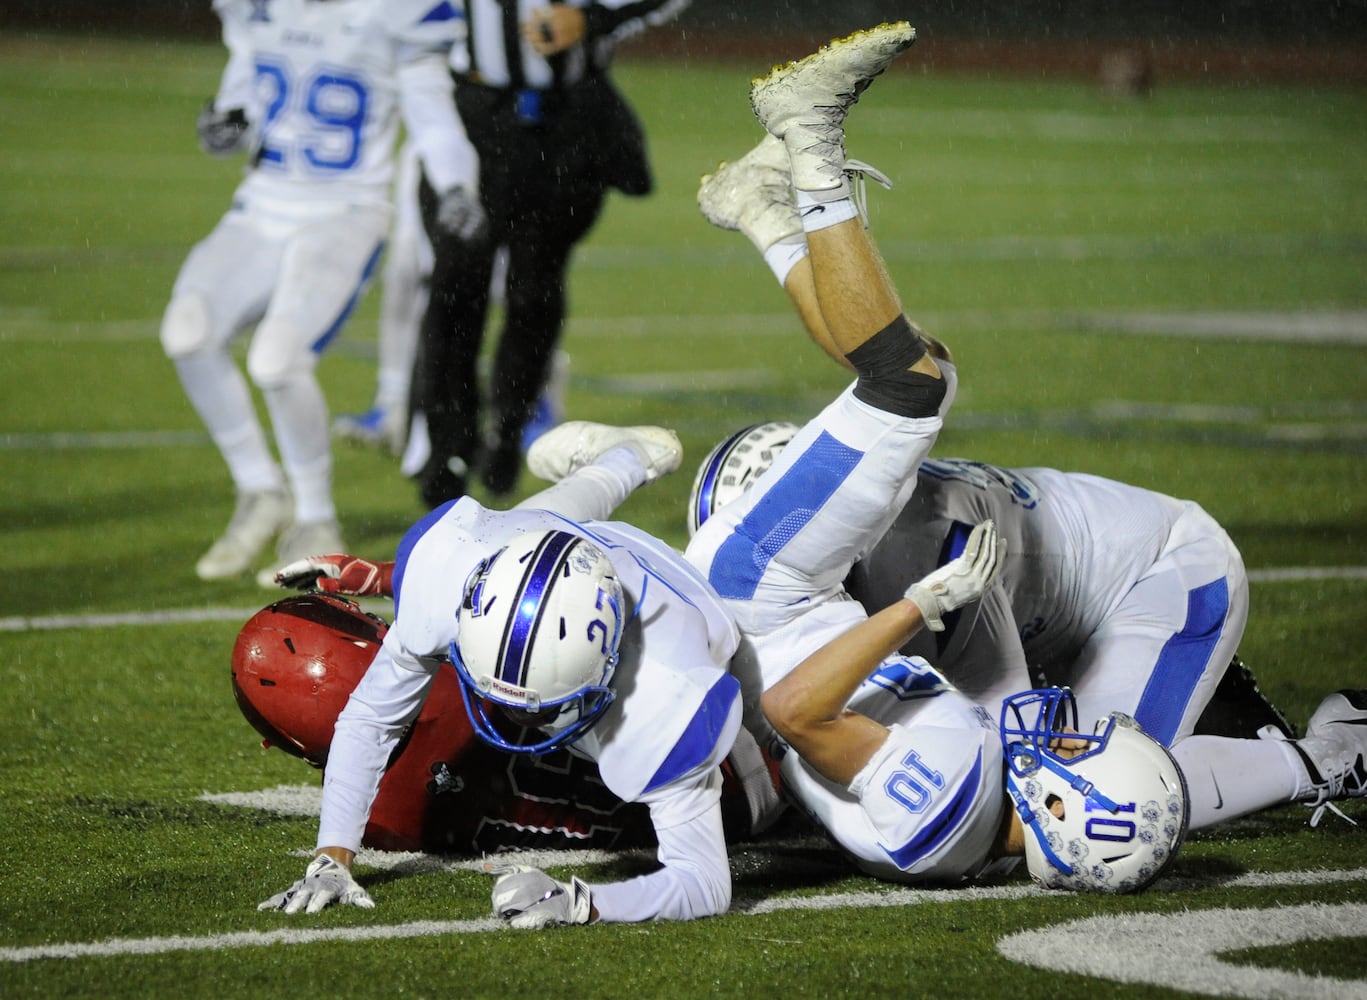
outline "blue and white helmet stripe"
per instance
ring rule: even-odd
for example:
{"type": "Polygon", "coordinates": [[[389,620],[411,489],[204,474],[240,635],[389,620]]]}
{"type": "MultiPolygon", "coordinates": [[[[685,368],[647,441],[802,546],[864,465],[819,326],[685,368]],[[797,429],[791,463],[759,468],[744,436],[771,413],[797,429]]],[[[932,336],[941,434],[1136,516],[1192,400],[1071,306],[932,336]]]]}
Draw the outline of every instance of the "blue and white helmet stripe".
{"type": "Polygon", "coordinates": [[[509,615],[499,651],[497,677],[505,683],[525,688],[531,658],[532,644],[544,612],[544,599],[556,577],[562,573],[564,565],[573,550],[582,540],[565,532],[553,532],[548,534],[527,560],[521,584],[515,596],[516,605],[513,613],[509,615]]]}

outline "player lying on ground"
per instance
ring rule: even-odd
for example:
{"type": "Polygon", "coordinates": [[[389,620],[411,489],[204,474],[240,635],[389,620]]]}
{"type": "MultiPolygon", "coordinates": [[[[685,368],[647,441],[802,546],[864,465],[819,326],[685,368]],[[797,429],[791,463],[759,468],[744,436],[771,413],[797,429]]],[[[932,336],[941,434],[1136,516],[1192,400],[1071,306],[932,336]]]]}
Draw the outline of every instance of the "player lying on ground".
{"type": "MultiPolygon", "coordinates": [[[[562,749],[539,756],[503,753],[477,737],[469,721],[454,670],[439,670],[422,710],[403,735],[382,777],[361,844],[378,850],[413,851],[474,857],[511,850],[615,849],[656,845],[647,807],[623,802],[608,791],[593,764],[562,749]]],[[[287,597],[261,610],[244,625],[233,647],[232,686],[239,708],[267,745],[277,747],[321,769],[325,766],[336,720],[349,696],[379,650],[388,624],[344,598],[318,593],[287,597]]],[[[749,839],[773,821],[780,806],[767,762],[744,730],[723,766],[723,824],[728,842],[749,839]]]]}
{"type": "Polygon", "coordinates": [[[686,552],[730,606],[745,639],[733,667],[746,689],[747,725],[780,753],[784,788],[866,871],[896,881],[946,883],[988,874],[1024,850],[1031,875],[1046,885],[1113,892],[1143,889],[1172,860],[1185,832],[1187,804],[1180,773],[1164,749],[1122,716],[1111,716],[1094,735],[1064,735],[1071,722],[1066,692],[1024,693],[997,729],[987,711],[951,687],[927,662],[896,652],[923,624],[939,629],[946,615],[980,596],[994,581],[1004,550],[990,521],[975,528],[962,555],[909,589],[905,598],[871,618],[841,585],[855,561],[877,541],[914,491],[917,468],[935,442],[957,381],[953,363],[937,360],[908,319],[851,196],[843,134],[846,114],[859,96],[916,37],[909,25],[898,22],[848,36],[755,82],[750,99],[760,122],[786,153],[791,184],[772,193],[800,216],[806,249],[783,263],[785,289],[827,353],[858,375],[855,383],[801,430],[752,489],[703,523],[686,552]]]}
{"type": "MultiPolygon", "coordinates": [[[[973,524],[991,518],[1012,552],[996,588],[945,618],[943,630],[918,632],[900,650],[932,661],[955,685],[992,711],[1031,678],[1073,689],[1084,728],[1116,709],[1129,714],[1170,748],[1188,779],[1193,830],[1293,801],[1319,808],[1367,792],[1360,761],[1367,750],[1367,728],[1352,722],[1367,714],[1367,695],[1341,691],[1324,699],[1303,739],[1259,690],[1249,670],[1233,655],[1247,614],[1247,579],[1237,551],[1225,531],[1197,505],[1099,477],[1041,468],[1009,469],[966,460],[930,458],[921,464],[915,493],[894,523],[844,582],[851,595],[872,612],[899,601],[909,585],[959,553],[973,524]],[[1191,579],[1210,581],[1187,589],[1191,579]]],[[[687,511],[692,530],[761,477],[799,427],[773,421],[741,429],[720,442],[699,466],[687,511]]]]}
{"type": "MultiPolygon", "coordinates": [[[[675,436],[659,429],[572,428],[540,439],[528,455],[533,471],[558,483],[510,512],[491,511],[467,497],[440,507],[409,529],[391,567],[362,569],[359,592],[393,594],[396,619],[338,719],[325,771],[317,854],[302,879],[261,906],[312,913],[333,902],[374,905],[350,873],[387,761],[428,698],[437,674],[454,665],[471,723],[481,739],[507,752],[539,754],[565,747],[597,764],[603,783],[620,800],[648,805],[662,868],[626,882],[590,886],[576,878],[564,885],[535,870],[508,869],[494,886],[495,912],[515,926],[691,918],[725,912],[732,888],[721,818],[721,766],[735,743],[741,716],[739,684],[726,669],[739,641],[734,622],[709,586],[673,549],[627,524],[584,519],[607,514],[640,484],[677,468],[682,454],[675,436]]],[[[338,556],[305,562],[280,576],[286,584],[354,573],[356,560],[338,556]]]]}
{"type": "MultiPolygon", "coordinates": [[[[978,602],[947,617],[942,628],[917,633],[902,649],[933,661],[956,685],[996,714],[1006,696],[1031,683],[1031,666],[1049,683],[1073,688],[1084,728],[1117,710],[1133,716],[1145,730],[1172,749],[1191,786],[1193,826],[1200,827],[1294,800],[1319,807],[1338,799],[1366,795],[1367,693],[1346,691],[1325,698],[1299,742],[1279,714],[1248,688],[1240,670],[1229,671],[1248,616],[1247,578],[1239,552],[1222,528],[1199,505],[1099,478],[1041,469],[1009,470],[956,459],[926,460],[918,469],[916,491],[878,545],[855,565],[846,585],[871,613],[899,601],[909,585],[959,553],[973,524],[992,519],[1012,553],[999,585],[978,602]],[[1241,725],[1195,735],[1197,720],[1225,707],[1216,697],[1223,680],[1226,691],[1244,689],[1238,711],[1253,712],[1241,725]]],[[[703,179],[699,204],[709,222],[747,235],[792,297],[812,339],[840,361],[830,330],[809,289],[808,237],[793,189],[789,147],[771,135],[743,157],[703,179]]],[[[794,432],[780,425],[762,425],[723,441],[698,471],[688,514],[692,530],[721,502],[751,486],[794,432]]],[[[922,334],[932,355],[949,363],[948,350],[922,334]]],[[[872,169],[846,161],[845,175],[872,169]]],[[[781,77],[768,90],[782,90],[781,77]]]]}

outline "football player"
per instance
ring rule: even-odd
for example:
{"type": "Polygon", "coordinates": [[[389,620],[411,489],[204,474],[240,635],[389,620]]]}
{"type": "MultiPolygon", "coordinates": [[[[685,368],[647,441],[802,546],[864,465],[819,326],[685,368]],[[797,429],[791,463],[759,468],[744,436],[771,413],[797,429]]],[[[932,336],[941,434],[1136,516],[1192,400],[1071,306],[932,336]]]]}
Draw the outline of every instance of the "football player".
{"type": "MultiPolygon", "coordinates": [[[[1084,725],[1123,710],[1169,747],[1187,777],[1192,801],[1191,828],[1198,829],[1272,806],[1301,801],[1318,809],[1363,793],[1360,761],[1367,733],[1342,722],[1367,715],[1367,698],[1355,691],[1326,697],[1304,739],[1260,691],[1249,669],[1233,653],[1247,616],[1247,579],[1237,550],[1225,531],[1197,505],[1100,477],[1041,468],[1009,469],[955,457],[923,461],[912,498],[883,537],[853,568],[844,585],[871,612],[899,601],[910,583],[960,554],[974,523],[991,518],[1012,553],[995,588],[947,617],[942,632],[921,631],[900,648],[904,654],[925,657],[960,689],[994,712],[1023,684],[1045,682],[1071,687],[1084,725]]],[[[771,422],[740,429],[717,445],[698,468],[688,510],[690,532],[759,479],[799,428],[795,423],[771,422]]]]}
{"type": "MultiPolygon", "coordinates": [[[[901,651],[929,659],[959,687],[995,713],[1008,695],[1038,680],[1026,667],[1042,669],[1044,682],[1072,687],[1083,724],[1089,726],[1116,710],[1127,713],[1175,753],[1191,785],[1192,825],[1198,828],[1289,801],[1314,806],[1313,825],[1335,800],[1367,795],[1367,691],[1341,691],[1322,700],[1300,741],[1280,713],[1266,701],[1234,654],[1248,617],[1247,579],[1239,552],[1221,526],[1196,504],[1099,478],[1044,469],[1009,470],[959,459],[928,459],[922,463],[889,531],[854,566],[845,586],[872,613],[899,602],[911,583],[960,554],[974,525],[992,519],[1012,555],[999,586],[944,620],[944,629],[911,635],[901,651]]],[[[835,357],[825,316],[804,293],[809,246],[792,190],[792,169],[784,144],[771,137],[703,181],[698,202],[709,222],[747,235],[793,298],[812,338],[835,357]]],[[[698,470],[688,513],[690,529],[754,483],[798,430],[794,425],[770,422],[741,430],[720,444],[698,470]]],[[[886,178],[857,161],[846,160],[843,176],[886,178]]],[[[922,334],[931,357],[950,364],[945,346],[922,334]]]]}
{"type": "Polygon", "coordinates": [[[871,617],[841,586],[852,565],[884,532],[915,489],[917,468],[932,447],[955,391],[955,366],[907,320],[852,195],[843,131],[847,110],[916,36],[904,21],[851,35],[754,82],[752,108],[770,135],[741,162],[704,179],[699,198],[705,214],[764,234],[765,255],[820,347],[857,376],[855,383],[797,433],[754,487],[702,523],[686,551],[736,615],[744,640],[735,668],[746,688],[747,725],[780,753],[784,788],[866,872],[905,882],[950,882],[987,875],[1023,852],[1031,875],[1047,886],[1115,892],[1142,889],[1172,861],[1186,831],[1187,801],[1180,772],[1163,747],[1118,712],[1081,734],[1067,691],[1026,692],[1012,699],[999,724],[922,660],[897,652],[922,627],[941,632],[947,616],[986,593],[1001,569],[1007,551],[990,520],[973,528],[960,555],[908,587],[898,601],[871,617]]]}
{"type": "MultiPolygon", "coordinates": [[[[592,762],[561,749],[543,755],[505,754],[477,738],[467,716],[453,669],[436,673],[428,697],[389,759],[362,837],[362,845],[373,849],[478,856],[509,850],[606,849],[656,845],[647,807],[624,803],[607,789],[592,762]]],[[[259,611],[243,626],[233,647],[231,666],[234,696],[245,718],[263,738],[263,744],[300,757],[319,770],[325,767],[336,720],[353,689],[378,652],[389,625],[341,596],[313,593],[284,598],[259,611]]],[[[757,745],[744,732],[723,767],[723,822],[728,841],[749,839],[758,824],[771,818],[751,810],[775,805],[772,777],[757,745]]]]}
{"type": "Polygon", "coordinates": [[[676,469],[682,457],[677,437],[665,430],[564,424],[540,438],[527,455],[532,472],[557,484],[510,511],[492,511],[467,496],[433,511],[408,531],[392,564],[369,564],[344,554],[308,558],[281,571],[282,585],[322,583],[323,588],[394,597],[395,621],[337,720],[325,771],[317,854],[297,883],[261,904],[262,908],[315,912],[330,904],[375,905],[350,872],[387,763],[410,723],[419,715],[443,666],[453,664],[468,717],[479,738],[505,752],[540,755],[563,747],[593,762],[614,797],[647,806],[662,868],[630,881],[590,885],[576,878],[565,884],[537,870],[514,865],[499,867],[493,892],[494,912],[514,927],[698,917],[725,912],[732,888],[720,807],[721,765],[736,742],[741,713],[739,682],[726,669],[739,641],[735,623],[710,586],[670,547],[625,523],[582,519],[615,508],[636,486],[676,469]],[[603,503],[582,498],[601,495],[604,482],[615,482],[618,492],[603,503]]]}
{"type": "Polygon", "coordinates": [[[229,56],[217,94],[198,118],[201,147],[213,155],[246,154],[247,168],[226,215],[184,261],[162,320],[161,341],[188,396],[227,463],[238,496],[226,531],[198,561],[195,572],[203,579],[232,578],[253,569],[262,550],[279,535],[279,561],[258,577],[272,587],[277,566],[310,553],[343,548],[333,497],[327,406],[314,373],[318,358],[340,331],[370,281],[390,222],[395,143],[401,119],[442,197],[442,220],[455,232],[480,226],[479,202],[471,196],[477,160],[455,111],[446,60],[463,24],[459,11],[441,0],[215,0],[229,56]],[[264,396],[280,454],[277,464],[252,404],[249,388],[230,351],[230,341],[255,324],[245,371],[264,396]]]}

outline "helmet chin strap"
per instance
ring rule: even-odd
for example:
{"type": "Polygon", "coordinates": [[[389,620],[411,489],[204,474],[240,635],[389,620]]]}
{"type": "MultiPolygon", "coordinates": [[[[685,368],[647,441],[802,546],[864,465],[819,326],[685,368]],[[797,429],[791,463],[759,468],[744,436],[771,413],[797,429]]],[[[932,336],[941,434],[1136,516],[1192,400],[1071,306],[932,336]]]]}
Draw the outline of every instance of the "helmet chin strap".
{"type": "Polygon", "coordinates": [[[1072,864],[1063,860],[1052,848],[1035,818],[1035,810],[1019,791],[1013,778],[1008,775],[1007,780],[1008,791],[1015,803],[1016,810],[1024,826],[1035,838],[1046,858],[1055,868],[1068,875],[1077,874],[1072,864]]]}
{"type": "Polygon", "coordinates": [[[1109,812],[1114,813],[1118,811],[1118,804],[1095,788],[1093,783],[1047,755],[1041,755],[1039,759],[1042,766],[1066,781],[1071,788],[1092,802],[1109,812]]]}

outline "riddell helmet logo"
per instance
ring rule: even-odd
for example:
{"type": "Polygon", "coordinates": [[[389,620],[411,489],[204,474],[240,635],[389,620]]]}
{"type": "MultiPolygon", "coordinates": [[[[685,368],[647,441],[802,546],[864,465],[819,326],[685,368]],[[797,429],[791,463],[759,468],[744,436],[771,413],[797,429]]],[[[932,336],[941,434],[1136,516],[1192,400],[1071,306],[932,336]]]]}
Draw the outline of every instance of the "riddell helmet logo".
{"type": "Polygon", "coordinates": [[[495,678],[490,683],[490,693],[499,695],[516,702],[525,705],[527,698],[527,693],[524,689],[504,683],[495,678]]]}

